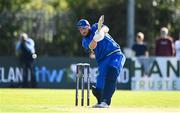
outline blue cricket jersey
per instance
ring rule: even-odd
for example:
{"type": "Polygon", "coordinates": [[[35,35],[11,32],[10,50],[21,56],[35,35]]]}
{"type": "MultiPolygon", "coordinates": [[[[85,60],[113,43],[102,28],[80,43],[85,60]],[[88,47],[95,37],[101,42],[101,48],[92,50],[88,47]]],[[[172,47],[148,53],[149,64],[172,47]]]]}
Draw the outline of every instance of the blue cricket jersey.
{"type": "MultiPolygon", "coordinates": [[[[93,49],[94,52],[96,57],[96,61],[98,62],[112,53],[116,52],[117,51],[121,51],[120,48],[120,47],[112,38],[108,33],[106,33],[103,40],[102,40],[98,42],[97,41],[97,45],[95,49],[93,49]]],[[[96,23],[94,24],[93,24],[90,30],[90,34],[82,39],[82,45],[88,52],[90,51],[89,46],[90,42],[92,41],[95,34],[95,32],[98,28],[98,24],[96,23]]]]}

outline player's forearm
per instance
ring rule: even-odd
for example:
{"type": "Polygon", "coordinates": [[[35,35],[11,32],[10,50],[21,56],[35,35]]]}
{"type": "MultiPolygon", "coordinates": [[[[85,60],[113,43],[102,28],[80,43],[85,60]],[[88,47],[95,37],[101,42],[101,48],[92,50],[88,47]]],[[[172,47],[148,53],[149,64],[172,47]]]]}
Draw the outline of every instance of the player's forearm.
{"type": "Polygon", "coordinates": [[[90,50],[91,49],[95,49],[97,45],[97,42],[94,40],[92,40],[89,45],[90,50]]]}

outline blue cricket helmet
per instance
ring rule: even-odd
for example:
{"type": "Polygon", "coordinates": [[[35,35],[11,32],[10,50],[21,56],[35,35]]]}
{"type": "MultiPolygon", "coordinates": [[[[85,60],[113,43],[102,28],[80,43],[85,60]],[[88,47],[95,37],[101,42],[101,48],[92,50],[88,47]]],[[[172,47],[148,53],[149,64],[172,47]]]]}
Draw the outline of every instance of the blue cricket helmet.
{"type": "Polygon", "coordinates": [[[80,28],[83,28],[90,27],[90,26],[89,22],[85,19],[82,19],[78,21],[76,27],[77,25],[78,30],[80,28]]]}

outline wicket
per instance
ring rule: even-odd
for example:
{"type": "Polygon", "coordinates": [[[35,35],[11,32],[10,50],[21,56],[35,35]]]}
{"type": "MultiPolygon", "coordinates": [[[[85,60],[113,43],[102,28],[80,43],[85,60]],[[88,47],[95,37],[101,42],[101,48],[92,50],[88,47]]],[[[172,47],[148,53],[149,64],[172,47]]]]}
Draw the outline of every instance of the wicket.
{"type": "Polygon", "coordinates": [[[76,94],[75,101],[75,105],[78,106],[78,93],[79,87],[80,77],[81,79],[81,88],[82,92],[81,97],[81,106],[84,106],[84,91],[85,87],[84,86],[85,83],[84,82],[85,74],[87,77],[87,106],[91,105],[90,104],[90,74],[89,76],[90,72],[90,64],[86,63],[78,63],[76,66],[76,94]]]}

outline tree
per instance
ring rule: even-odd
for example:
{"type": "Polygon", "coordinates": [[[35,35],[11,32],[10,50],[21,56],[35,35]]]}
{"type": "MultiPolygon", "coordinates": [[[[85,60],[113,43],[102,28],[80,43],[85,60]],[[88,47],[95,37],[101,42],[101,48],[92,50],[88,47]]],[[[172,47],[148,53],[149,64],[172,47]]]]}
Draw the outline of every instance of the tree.
{"type": "MultiPolygon", "coordinates": [[[[98,18],[103,14],[105,15],[105,23],[110,29],[110,33],[115,40],[120,44],[122,48],[126,46],[126,14],[127,0],[1,0],[0,3],[0,55],[14,55],[14,44],[15,40],[21,32],[27,32],[31,37],[35,39],[37,50],[39,55],[43,55],[58,56],[62,55],[69,56],[85,56],[85,52],[81,46],[81,37],[76,27],[77,21],[82,18],[88,19],[91,24],[97,22],[98,18]]],[[[145,41],[147,41],[150,47],[151,55],[153,55],[155,38],[159,33],[160,28],[164,26],[168,27],[172,36],[177,37],[179,32],[180,26],[180,12],[180,0],[136,0],[135,19],[135,32],[142,31],[145,35],[145,41]]]]}

